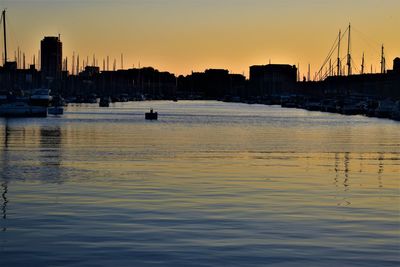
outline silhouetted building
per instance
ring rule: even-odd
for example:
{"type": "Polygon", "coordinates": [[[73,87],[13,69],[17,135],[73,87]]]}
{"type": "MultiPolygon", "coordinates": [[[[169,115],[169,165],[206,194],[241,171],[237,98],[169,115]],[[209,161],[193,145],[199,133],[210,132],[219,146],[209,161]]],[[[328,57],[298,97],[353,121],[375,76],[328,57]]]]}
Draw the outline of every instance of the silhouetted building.
{"type": "Polygon", "coordinates": [[[118,96],[122,94],[127,95],[133,99],[140,99],[144,96],[148,99],[170,99],[176,94],[176,76],[168,72],[161,72],[151,67],[144,68],[112,71],[100,71],[99,67],[91,66],[87,66],[84,71],[80,72],[79,75],[72,75],[67,77],[65,82],[68,89],[66,95],[72,96],[75,95],[84,95],[95,94],[99,96],[118,96]]]}
{"type": "Polygon", "coordinates": [[[17,70],[17,62],[13,61],[8,61],[6,63],[5,61],[3,68],[5,69],[3,70],[13,71],[17,70]]]}
{"type": "Polygon", "coordinates": [[[178,76],[178,93],[180,97],[214,99],[222,99],[231,96],[236,96],[244,91],[245,85],[245,76],[238,74],[230,74],[228,70],[220,69],[208,69],[204,72],[194,72],[190,75],[186,76],[178,76]]]}
{"type": "Polygon", "coordinates": [[[24,91],[28,94],[30,90],[40,87],[40,73],[35,68],[32,64],[29,69],[17,69],[16,62],[7,62],[4,67],[0,67],[0,90],[12,91],[17,94],[18,94],[24,91]]]}
{"type": "Polygon", "coordinates": [[[297,67],[295,66],[280,64],[268,64],[270,65],[252,66],[250,68],[250,84],[253,96],[268,96],[282,94],[286,93],[291,92],[295,89],[297,78],[297,67]]]}
{"type": "Polygon", "coordinates": [[[228,70],[220,69],[209,69],[205,71],[205,77],[204,92],[206,97],[209,98],[215,98],[222,97],[225,95],[229,94],[230,90],[230,83],[229,72],[228,70]]]}
{"type": "Polygon", "coordinates": [[[95,75],[100,73],[100,68],[96,66],[86,66],[84,70],[85,71],[80,72],[79,75],[80,76],[85,78],[89,78],[94,76],[95,75]]]}
{"type": "Polygon", "coordinates": [[[60,41],[60,37],[45,37],[41,42],[41,64],[42,82],[44,86],[49,85],[52,81],[61,79],[62,75],[61,76],[62,68],[62,42],[60,41]]]}
{"type": "Polygon", "coordinates": [[[394,59],[393,64],[393,72],[398,73],[400,73],[400,58],[398,57],[394,59]]]}

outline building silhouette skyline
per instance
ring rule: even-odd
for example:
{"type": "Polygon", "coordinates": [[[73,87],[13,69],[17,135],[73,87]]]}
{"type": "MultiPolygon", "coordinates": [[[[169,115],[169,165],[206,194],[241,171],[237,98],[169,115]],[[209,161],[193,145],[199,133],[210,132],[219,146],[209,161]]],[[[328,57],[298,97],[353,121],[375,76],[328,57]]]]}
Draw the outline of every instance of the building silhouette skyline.
{"type": "Polygon", "coordinates": [[[41,52],[41,68],[42,80],[45,81],[52,82],[50,81],[61,79],[62,65],[62,43],[60,39],[60,36],[56,37],[52,36],[47,36],[40,42],[41,52]]]}
{"type": "MultiPolygon", "coordinates": [[[[179,75],[166,71],[160,71],[152,67],[145,67],[122,69],[117,69],[114,62],[113,70],[102,70],[97,66],[95,56],[90,64],[88,56],[85,60],[86,64],[80,65],[79,55],[75,58],[76,62],[72,64],[76,69],[76,73],[69,73],[66,67],[67,59],[62,59],[63,45],[59,37],[45,36],[41,42],[41,69],[37,69],[36,65],[31,65],[29,69],[17,68],[16,62],[7,62],[0,69],[0,91],[11,91],[17,95],[29,95],[33,89],[44,88],[50,89],[53,95],[59,95],[63,97],[74,97],[77,102],[93,102],[96,97],[110,97],[116,101],[120,99],[196,99],[219,100],[251,103],[282,104],[282,97],[296,96],[295,102],[315,101],[319,103],[325,99],[331,101],[330,105],[337,107],[343,106],[346,98],[362,97],[378,101],[382,99],[389,98],[395,101],[400,100],[400,58],[395,58],[393,62],[393,68],[381,73],[370,73],[346,75],[336,75],[328,76],[321,81],[300,80],[297,66],[288,64],[277,64],[255,65],[249,66],[250,75],[248,79],[243,75],[230,73],[227,69],[208,68],[202,72],[193,72],[188,75],[179,75]]],[[[316,109],[320,107],[311,107],[316,109]]]]}

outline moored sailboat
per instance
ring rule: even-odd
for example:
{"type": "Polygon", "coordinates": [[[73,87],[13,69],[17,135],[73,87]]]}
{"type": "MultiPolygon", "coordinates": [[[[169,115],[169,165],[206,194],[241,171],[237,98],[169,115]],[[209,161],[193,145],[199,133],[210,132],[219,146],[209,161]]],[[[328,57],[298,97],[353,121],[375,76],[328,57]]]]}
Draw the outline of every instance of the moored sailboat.
{"type": "MultiPolygon", "coordinates": [[[[29,98],[23,97],[17,97],[10,91],[2,91],[0,99],[0,117],[47,117],[47,108],[51,99],[48,89],[40,89],[33,92],[29,98]]],[[[9,65],[14,63],[12,62],[7,62],[7,55],[6,14],[6,10],[3,10],[1,19],[3,24],[4,42],[4,66],[9,65]]]]}

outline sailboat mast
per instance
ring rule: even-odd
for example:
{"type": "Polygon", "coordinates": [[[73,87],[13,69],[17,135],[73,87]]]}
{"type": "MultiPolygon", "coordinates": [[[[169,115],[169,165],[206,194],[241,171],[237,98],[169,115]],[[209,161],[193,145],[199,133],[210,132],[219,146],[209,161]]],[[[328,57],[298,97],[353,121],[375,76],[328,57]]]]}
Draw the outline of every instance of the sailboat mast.
{"type": "Polygon", "coordinates": [[[381,52],[381,73],[385,73],[386,71],[386,65],[384,51],[384,45],[382,45],[381,52]]]}
{"type": "Polygon", "coordinates": [[[348,73],[349,77],[352,73],[351,64],[351,37],[350,39],[351,35],[351,26],[349,23],[348,32],[348,52],[347,59],[348,73]]]}
{"type": "Polygon", "coordinates": [[[72,75],[74,75],[75,71],[75,52],[73,52],[72,59],[72,75]]]}
{"type": "Polygon", "coordinates": [[[364,52],[362,58],[361,70],[361,74],[364,74],[365,62],[365,57],[364,52]]]}
{"type": "Polygon", "coordinates": [[[338,45],[338,51],[337,66],[337,75],[340,76],[341,74],[341,66],[340,61],[341,63],[340,56],[340,50],[341,34],[341,30],[339,30],[338,45]]]}
{"type": "Polygon", "coordinates": [[[7,61],[7,41],[6,37],[7,39],[6,30],[6,10],[4,9],[2,13],[3,25],[4,41],[4,65],[7,61]]]}
{"type": "Polygon", "coordinates": [[[80,62],[79,55],[78,53],[77,58],[76,73],[76,75],[79,75],[80,69],[79,64],[80,66],[80,62]]]}

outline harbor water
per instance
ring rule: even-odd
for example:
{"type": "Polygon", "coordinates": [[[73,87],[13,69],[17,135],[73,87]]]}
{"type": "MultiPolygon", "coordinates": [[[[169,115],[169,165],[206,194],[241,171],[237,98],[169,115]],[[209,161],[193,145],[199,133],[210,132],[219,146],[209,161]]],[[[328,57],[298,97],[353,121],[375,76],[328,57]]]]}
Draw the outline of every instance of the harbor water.
{"type": "Polygon", "coordinates": [[[101,108],[94,104],[69,105],[63,115],[44,118],[0,119],[0,266],[400,266],[400,123],[389,120],[315,112],[271,106],[202,101],[143,101],[111,104],[109,108],[101,108]],[[158,121],[146,121],[143,114],[152,108],[159,113],[158,121]]]}

